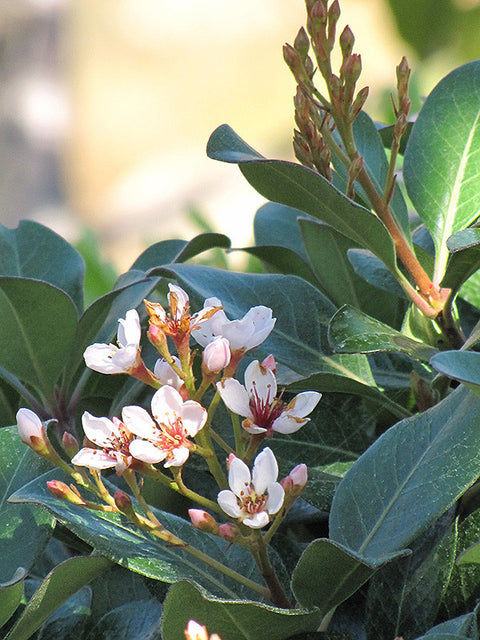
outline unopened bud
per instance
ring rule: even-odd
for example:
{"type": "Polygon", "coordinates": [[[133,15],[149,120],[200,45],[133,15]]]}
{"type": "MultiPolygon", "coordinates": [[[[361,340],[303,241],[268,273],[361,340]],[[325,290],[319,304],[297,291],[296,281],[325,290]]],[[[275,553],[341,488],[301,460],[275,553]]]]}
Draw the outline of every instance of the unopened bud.
{"type": "Polygon", "coordinates": [[[398,91],[403,94],[406,90],[408,86],[408,83],[411,71],[408,64],[406,57],[404,56],[399,64],[396,68],[397,84],[398,91]]]}
{"type": "Polygon", "coordinates": [[[201,509],[192,509],[187,510],[191,520],[192,526],[200,530],[217,535],[219,530],[219,526],[215,519],[210,514],[205,511],[201,509]]]}
{"type": "MultiPolygon", "coordinates": [[[[165,359],[158,359],[155,364],[154,369],[154,375],[162,385],[168,385],[174,387],[178,392],[184,384],[184,382],[165,359]]],[[[180,361],[176,356],[172,356],[173,359],[176,365],[181,369],[180,361]]]]}
{"type": "Polygon", "coordinates": [[[123,512],[128,514],[133,509],[132,504],[131,498],[128,494],[121,490],[116,490],[114,494],[114,498],[115,504],[119,510],[123,512]]]}
{"type": "Polygon", "coordinates": [[[355,38],[353,33],[349,26],[347,25],[342,32],[339,39],[339,43],[341,48],[343,60],[352,54],[353,48],[355,42],[355,38]]]}
{"type": "Polygon", "coordinates": [[[271,354],[270,354],[262,361],[261,366],[267,369],[270,369],[275,375],[277,367],[277,364],[273,355],[271,354]]]}
{"type": "Polygon", "coordinates": [[[162,354],[167,347],[167,339],[165,334],[163,330],[157,325],[153,323],[150,323],[148,331],[147,336],[152,345],[162,354]]]}
{"type": "Polygon", "coordinates": [[[295,77],[296,79],[302,66],[302,59],[300,53],[293,47],[290,44],[286,43],[283,47],[283,56],[285,61],[287,65],[290,69],[295,77]]]}
{"type": "Polygon", "coordinates": [[[340,8],[338,0],[334,0],[330,7],[328,11],[328,30],[327,37],[328,47],[330,51],[333,49],[335,41],[336,25],[340,16],[340,8]]]}
{"type": "Polygon", "coordinates": [[[224,539],[230,542],[235,540],[239,535],[239,530],[237,526],[230,522],[226,522],[228,523],[221,524],[218,529],[218,535],[224,539]]]}
{"type": "Polygon", "coordinates": [[[290,500],[290,504],[301,494],[308,481],[308,475],[307,466],[304,464],[299,464],[284,478],[279,481],[285,492],[286,496],[289,496],[290,500]]]}
{"type": "Polygon", "coordinates": [[[304,28],[301,27],[294,41],[294,45],[295,50],[299,53],[301,58],[304,63],[306,60],[310,46],[310,42],[307,34],[304,28]]]}
{"type": "Polygon", "coordinates": [[[231,354],[229,342],[226,338],[218,337],[208,344],[203,351],[203,364],[207,372],[218,373],[224,369],[230,362],[231,354]]]}
{"type": "Polygon", "coordinates": [[[344,79],[346,84],[353,85],[357,82],[362,70],[361,57],[359,54],[352,54],[345,58],[341,67],[341,77],[344,79]]]}
{"type": "Polygon", "coordinates": [[[234,453],[230,453],[226,461],[227,470],[229,470],[231,464],[233,460],[237,457],[234,453]]]}
{"type": "Polygon", "coordinates": [[[86,503],[80,495],[78,491],[75,487],[71,486],[70,487],[64,483],[60,481],[53,480],[51,481],[47,481],[47,487],[50,493],[55,497],[69,502],[78,505],[86,506],[86,503]]]}
{"type": "Polygon", "coordinates": [[[23,443],[27,445],[40,455],[44,456],[48,456],[51,450],[44,426],[36,413],[26,408],[20,408],[16,415],[18,433],[23,443]]]}
{"type": "Polygon", "coordinates": [[[364,87],[358,92],[352,105],[351,112],[351,117],[352,121],[354,120],[362,109],[368,97],[369,93],[369,87],[364,87]]]}
{"type": "Polygon", "coordinates": [[[325,25],[327,21],[327,12],[325,4],[321,1],[323,0],[319,0],[314,3],[309,14],[309,16],[313,21],[319,25],[325,25]]]}
{"type": "Polygon", "coordinates": [[[74,457],[79,450],[79,445],[77,439],[71,434],[65,431],[62,437],[62,444],[64,449],[66,453],[70,459],[74,457]]]}

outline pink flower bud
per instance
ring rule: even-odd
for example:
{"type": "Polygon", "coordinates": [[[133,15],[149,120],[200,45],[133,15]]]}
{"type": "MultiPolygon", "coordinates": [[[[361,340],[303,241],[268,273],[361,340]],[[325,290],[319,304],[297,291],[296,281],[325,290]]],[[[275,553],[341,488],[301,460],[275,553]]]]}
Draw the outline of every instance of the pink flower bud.
{"type": "Polygon", "coordinates": [[[218,535],[224,539],[230,542],[236,539],[239,535],[239,531],[237,526],[230,522],[222,524],[218,527],[218,535]]]}
{"type": "Polygon", "coordinates": [[[117,490],[114,494],[114,498],[115,504],[119,510],[127,513],[132,510],[132,502],[130,496],[121,490],[117,490]]]}
{"type": "Polygon", "coordinates": [[[228,457],[226,462],[227,470],[229,469],[232,462],[237,457],[234,453],[230,453],[228,457]]]}
{"type": "Polygon", "coordinates": [[[194,508],[188,510],[189,515],[191,520],[192,526],[202,531],[214,534],[218,533],[219,526],[215,519],[210,514],[205,511],[201,509],[192,509],[194,508]]]}
{"type": "Polygon", "coordinates": [[[203,355],[203,364],[209,372],[218,373],[224,369],[230,362],[231,356],[229,341],[225,338],[221,337],[217,337],[204,348],[203,355]]]}
{"type": "Polygon", "coordinates": [[[270,354],[262,361],[261,366],[267,369],[270,369],[275,375],[277,367],[277,364],[273,355],[271,354],[270,354]]]}
{"type": "Polygon", "coordinates": [[[308,479],[308,473],[307,466],[303,463],[294,467],[289,474],[289,477],[292,479],[294,487],[298,488],[302,490],[306,486],[308,479]]]}
{"type": "Polygon", "coordinates": [[[45,439],[43,425],[36,413],[26,408],[20,408],[16,415],[18,431],[22,442],[30,446],[32,445],[32,437],[43,440],[45,439]]]}
{"type": "Polygon", "coordinates": [[[62,438],[62,444],[65,451],[70,459],[74,457],[79,450],[79,445],[77,439],[71,434],[65,431],[62,438]]]}
{"type": "Polygon", "coordinates": [[[67,486],[64,482],[53,480],[51,481],[47,481],[47,487],[50,493],[54,496],[60,499],[70,502],[74,504],[86,506],[86,503],[75,488],[67,486]]]}

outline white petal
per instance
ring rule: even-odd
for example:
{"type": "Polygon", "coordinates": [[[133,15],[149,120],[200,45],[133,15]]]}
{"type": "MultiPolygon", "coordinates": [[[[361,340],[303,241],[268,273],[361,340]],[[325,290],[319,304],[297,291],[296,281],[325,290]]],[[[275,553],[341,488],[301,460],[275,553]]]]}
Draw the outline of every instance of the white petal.
{"type": "Polygon", "coordinates": [[[172,450],[169,459],[165,462],[164,466],[167,467],[176,466],[180,466],[185,463],[189,456],[189,448],[185,447],[177,447],[172,450]]]}
{"type": "Polygon", "coordinates": [[[287,411],[285,411],[273,422],[272,427],[273,430],[279,433],[285,434],[289,434],[294,433],[300,429],[304,425],[309,421],[309,418],[298,418],[293,416],[287,411]]]}
{"type": "Polygon", "coordinates": [[[278,475],[278,465],[275,457],[270,448],[266,447],[256,456],[252,473],[252,482],[257,493],[264,494],[268,486],[276,482],[278,475]]]}
{"type": "Polygon", "coordinates": [[[118,348],[112,345],[102,344],[98,342],[87,347],[83,355],[87,367],[100,373],[109,374],[125,373],[123,367],[112,361],[114,354],[118,352],[118,348]]]}
{"type": "Polygon", "coordinates": [[[82,424],[85,435],[90,441],[101,447],[111,448],[112,437],[118,437],[120,434],[117,426],[112,421],[105,417],[96,417],[85,411],[82,416],[82,424]]]}
{"type": "Polygon", "coordinates": [[[230,411],[244,417],[254,418],[253,417],[249,404],[249,396],[244,386],[234,378],[226,378],[218,382],[216,386],[223,401],[230,411]]]}
{"type": "Polygon", "coordinates": [[[248,466],[239,458],[235,457],[230,464],[228,479],[230,488],[236,496],[241,497],[250,486],[251,476],[248,466]]]}
{"type": "Polygon", "coordinates": [[[280,483],[276,482],[268,486],[268,498],[265,507],[269,514],[275,514],[279,511],[283,504],[284,498],[284,490],[280,483]]]}
{"type": "Polygon", "coordinates": [[[173,293],[177,300],[177,304],[176,313],[174,319],[176,320],[180,319],[186,306],[189,304],[189,298],[187,293],[180,287],[171,283],[167,286],[169,286],[170,293],[167,296],[171,307],[172,305],[172,295],[173,293]]]}
{"type": "Polygon", "coordinates": [[[238,505],[237,499],[235,495],[232,491],[227,490],[223,490],[219,492],[217,499],[219,505],[226,514],[234,518],[238,518],[242,515],[242,511],[238,505]]]}
{"type": "Polygon", "coordinates": [[[44,436],[43,431],[43,426],[41,421],[37,414],[28,408],[20,408],[16,414],[17,426],[20,437],[23,442],[30,445],[30,437],[33,436],[43,439],[44,436]]]}
{"type": "Polygon", "coordinates": [[[149,440],[155,440],[158,436],[159,431],[154,421],[147,411],[141,407],[137,406],[127,406],[122,409],[122,419],[127,428],[134,434],[142,438],[149,440]]]}
{"type": "Polygon", "coordinates": [[[139,345],[141,336],[141,330],[140,321],[138,313],[134,308],[126,312],[125,319],[118,319],[119,325],[117,335],[117,339],[121,347],[124,347],[129,344],[136,345],[137,349],[139,345]]]}
{"type": "Polygon", "coordinates": [[[152,413],[156,421],[160,424],[170,423],[175,421],[180,413],[183,403],[183,399],[177,390],[168,385],[165,385],[156,391],[151,401],[152,413]]]}
{"type": "Polygon", "coordinates": [[[117,463],[117,457],[109,454],[99,449],[83,448],[72,458],[72,464],[78,466],[83,466],[99,470],[114,467],[117,463]]]}
{"type": "MultiPolygon", "coordinates": [[[[155,364],[154,369],[154,374],[162,385],[169,385],[178,390],[184,385],[183,381],[168,363],[163,359],[158,359],[155,364]]],[[[180,368],[180,360],[175,356],[173,356],[176,365],[180,368]]]]}
{"type": "Polygon", "coordinates": [[[166,452],[158,448],[153,444],[145,440],[135,439],[130,443],[129,448],[130,454],[135,458],[144,462],[154,464],[164,460],[167,454],[166,452]]]}
{"type": "Polygon", "coordinates": [[[270,404],[276,396],[277,388],[276,378],[273,372],[269,369],[262,367],[259,362],[256,360],[251,362],[245,371],[245,386],[250,398],[255,398],[257,397],[265,403],[270,404]]]}
{"type": "Polygon", "coordinates": [[[205,424],[208,416],[207,411],[196,401],[189,400],[184,403],[182,409],[181,407],[180,415],[184,429],[189,436],[194,437],[205,424]]]}
{"type": "Polygon", "coordinates": [[[129,344],[124,347],[115,351],[111,357],[111,365],[115,368],[121,372],[126,372],[132,367],[136,364],[138,353],[139,348],[137,344],[129,344]]]}
{"type": "Polygon", "coordinates": [[[266,428],[260,427],[256,425],[247,419],[242,422],[242,427],[246,432],[254,435],[255,434],[265,433],[267,430],[266,428]]]}
{"type": "Polygon", "coordinates": [[[252,341],[255,330],[254,324],[250,320],[243,318],[245,319],[230,321],[222,327],[222,335],[229,340],[230,346],[233,351],[244,349],[246,344],[252,341]]]}
{"type": "Polygon", "coordinates": [[[250,322],[252,322],[254,326],[254,331],[249,341],[244,345],[246,350],[254,348],[263,342],[269,335],[275,325],[276,319],[272,317],[272,311],[270,308],[263,306],[257,306],[250,309],[244,318],[250,322]]]}
{"type": "Polygon", "coordinates": [[[269,521],[269,516],[266,511],[262,511],[252,515],[248,518],[242,520],[243,524],[251,528],[255,528],[255,529],[264,527],[269,521]]]}
{"type": "Polygon", "coordinates": [[[303,418],[311,413],[318,403],[321,398],[322,394],[314,391],[307,391],[299,394],[290,401],[287,407],[287,412],[291,415],[299,418],[303,418]]]}

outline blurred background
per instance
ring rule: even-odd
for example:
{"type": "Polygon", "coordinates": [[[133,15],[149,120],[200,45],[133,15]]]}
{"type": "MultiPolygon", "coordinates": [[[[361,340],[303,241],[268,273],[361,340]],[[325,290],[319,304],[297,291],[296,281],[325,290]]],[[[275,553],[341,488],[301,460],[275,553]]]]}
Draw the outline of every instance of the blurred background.
{"type": "MultiPolygon", "coordinates": [[[[0,0],[0,223],[14,228],[23,217],[44,223],[86,251],[98,241],[101,255],[118,271],[125,270],[148,244],[173,237],[188,239],[208,228],[230,235],[235,247],[252,243],[252,218],[263,201],[246,183],[236,167],[208,160],[204,149],[211,131],[224,122],[266,156],[291,159],[294,81],[282,59],[282,44],[292,42],[305,17],[303,0],[57,0],[0,0]]],[[[419,109],[422,99],[443,76],[459,64],[480,57],[480,6],[478,0],[342,0],[341,30],[348,23],[357,37],[356,51],[362,54],[364,72],[359,85],[370,85],[372,92],[365,109],[377,120],[391,121],[390,92],[395,83],[395,66],[405,54],[415,71],[412,83],[413,109],[419,109]]]]}

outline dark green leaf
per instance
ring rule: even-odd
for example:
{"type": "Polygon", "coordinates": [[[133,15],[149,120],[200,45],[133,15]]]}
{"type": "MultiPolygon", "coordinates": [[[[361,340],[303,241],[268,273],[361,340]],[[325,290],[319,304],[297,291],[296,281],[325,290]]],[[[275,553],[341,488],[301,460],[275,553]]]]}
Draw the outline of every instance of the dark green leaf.
{"type": "MultiPolygon", "coordinates": [[[[467,351],[452,351],[440,352],[430,359],[430,363],[434,368],[442,374],[470,385],[480,386],[480,353],[467,351]]],[[[476,391],[480,392],[480,388],[476,391]]]]}
{"type": "Polygon", "coordinates": [[[41,626],[36,636],[36,640],[50,640],[54,638],[64,640],[78,640],[78,638],[82,638],[86,627],[89,622],[91,601],[92,596],[90,587],[86,586],[81,588],[74,594],[67,599],[41,626]]]}
{"type": "Polygon", "coordinates": [[[22,614],[8,635],[6,640],[28,640],[31,636],[48,618],[54,612],[71,596],[100,573],[104,571],[110,564],[109,560],[96,556],[76,557],[68,559],[59,565],[48,574],[32,597],[22,614]]]}
{"type": "Polygon", "coordinates": [[[456,293],[464,282],[477,271],[480,266],[480,228],[468,228],[453,234],[447,241],[447,247],[452,254],[449,260],[444,278],[442,284],[443,287],[451,288],[456,293]]]}
{"type": "Polygon", "coordinates": [[[83,309],[83,281],[85,268],[83,259],[77,251],[60,236],[48,228],[34,221],[22,220],[16,229],[8,229],[0,224],[0,276],[14,276],[37,279],[47,282],[64,291],[70,296],[79,312],[83,309]]]}
{"type": "Polygon", "coordinates": [[[52,399],[54,386],[69,354],[77,324],[77,312],[70,298],[61,290],[49,284],[35,280],[11,277],[0,277],[0,316],[2,320],[2,330],[0,334],[0,365],[22,380],[41,390],[48,399],[52,399]]]}
{"type": "Polygon", "coordinates": [[[427,361],[438,351],[429,345],[412,339],[371,317],[352,307],[345,305],[335,314],[330,323],[329,330],[329,338],[332,348],[336,351],[342,353],[370,353],[380,351],[400,351],[420,360],[427,361]]]}
{"type": "Polygon", "coordinates": [[[190,618],[207,627],[208,634],[216,633],[224,640],[285,640],[295,634],[315,630],[321,622],[319,611],[306,612],[296,609],[281,609],[249,602],[213,600],[205,596],[189,582],[181,581],[172,586],[164,602],[162,630],[164,640],[185,640],[184,632],[190,618]]]}
{"type": "MultiPolygon", "coordinates": [[[[393,141],[394,125],[390,125],[386,126],[382,125],[375,125],[380,128],[377,129],[382,141],[382,143],[385,147],[390,149],[393,141]]],[[[412,122],[408,122],[406,132],[402,138],[400,148],[400,154],[404,154],[407,141],[411,131],[413,124],[412,122]]]]}
{"type": "Polygon", "coordinates": [[[405,293],[398,282],[379,259],[370,252],[360,249],[350,249],[348,252],[348,258],[356,273],[367,282],[376,288],[401,298],[405,298],[405,293]]]}
{"type": "Polygon", "coordinates": [[[272,245],[286,248],[296,253],[306,262],[309,260],[304,245],[298,222],[298,218],[307,219],[310,217],[302,211],[273,202],[269,202],[258,209],[255,215],[254,224],[254,232],[255,244],[260,246],[265,245],[267,246],[272,245]]]}
{"type": "Polygon", "coordinates": [[[121,605],[106,613],[92,629],[86,639],[87,640],[111,639],[120,640],[160,640],[161,636],[160,631],[160,620],[162,612],[161,604],[157,601],[153,599],[147,600],[139,600],[121,605]]]}
{"type": "Polygon", "coordinates": [[[308,263],[303,260],[297,253],[285,247],[269,245],[267,246],[260,246],[244,247],[239,249],[256,257],[265,265],[266,270],[272,270],[284,274],[295,275],[318,287],[319,284],[308,263]]]}
{"type": "Polygon", "coordinates": [[[252,150],[239,152],[239,148],[251,148],[227,125],[222,125],[211,136],[207,146],[207,153],[210,157],[227,162],[236,162],[240,164],[241,171],[253,187],[262,195],[270,200],[301,210],[329,224],[361,246],[370,250],[378,256],[392,271],[396,270],[395,252],[392,240],[382,222],[368,210],[348,199],[329,182],[319,174],[300,165],[288,162],[265,159],[252,150]]]}
{"type": "Polygon", "coordinates": [[[0,628],[8,621],[17,609],[22,599],[24,592],[24,584],[23,582],[26,575],[25,569],[19,568],[15,573],[9,582],[0,583],[0,628]]]}
{"type": "Polygon", "coordinates": [[[28,505],[14,505],[7,502],[10,495],[25,484],[50,468],[50,464],[21,442],[16,427],[0,428],[0,547],[2,551],[0,555],[0,582],[4,583],[10,581],[19,567],[23,568],[28,571],[44,548],[53,532],[54,519],[42,509],[28,505]]]}
{"type": "Polygon", "coordinates": [[[478,416],[480,409],[480,398],[463,387],[459,388],[433,408],[398,423],[383,434],[356,462],[339,485],[333,501],[330,516],[330,538],[370,559],[377,559],[405,547],[453,504],[456,499],[476,480],[480,472],[480,431],[478,427],[478,416]]]}
{"type": "Polygon", "coordinates": [[[408,142],[404,158],[404,178],[408,193],[419,215],[432,235],[437,253],[434,281],[440,282],[443,278],[448,260],[447,239],[454,233],[467,227],[477,218],[480,207],[480,194],[476,186],[480,175],[480,155],[477,150],[480,144],[479,108],[480,100],[480,61],[475,61],[456,69],[446,76],[434,89],[425,102],[415,123],[408,142]]]}
{"type": "Polygon", "coordinates": [[[479,635],[478,624],[478,607],[472,612],[458,617],[439,624],[431,629],[417,640],[478,640],[479,635]]]}

